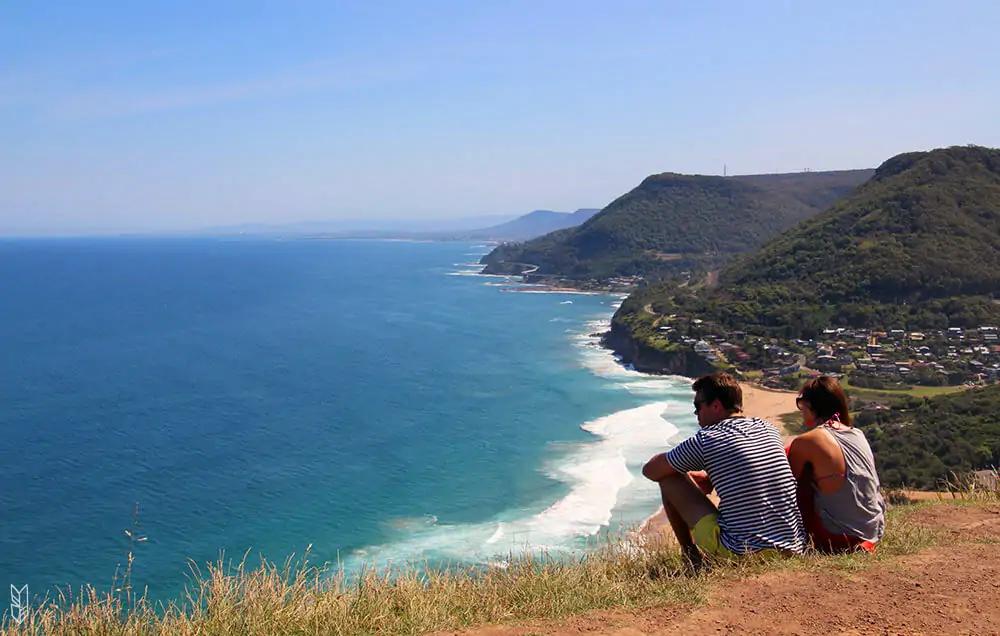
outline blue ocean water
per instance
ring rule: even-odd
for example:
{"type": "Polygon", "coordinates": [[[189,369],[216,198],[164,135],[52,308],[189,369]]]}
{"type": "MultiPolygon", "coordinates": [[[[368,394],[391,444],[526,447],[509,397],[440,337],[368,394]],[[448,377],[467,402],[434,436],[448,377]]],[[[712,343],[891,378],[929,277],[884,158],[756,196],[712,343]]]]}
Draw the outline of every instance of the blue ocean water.
{"type": "Polygon", "coordinates": [[[139,503],[139,534],[149,539],[137,546],[133,582],[157,599],[179,596],[191,561],[203,565],[225,554],[238,560],[246,551],[279,561],[312,545],[312,560],[356,565],[424,558],[482,562],[523,547],[575,550],[598,531],[639,522],[654,510],[658,493],[637,474],[643,461],[695,427],[687,382],[674,378],[650,378],[620,368],[589,334],[603,329],[620,298],[595,295],[507,292],[511,281],[471,275],[486,246],[454,243],[189,239],[90,239],[0,241],[0,583],[29,584],[33,593],[89,583],[106,590],[128,547],[125,531],[139,503]]]}

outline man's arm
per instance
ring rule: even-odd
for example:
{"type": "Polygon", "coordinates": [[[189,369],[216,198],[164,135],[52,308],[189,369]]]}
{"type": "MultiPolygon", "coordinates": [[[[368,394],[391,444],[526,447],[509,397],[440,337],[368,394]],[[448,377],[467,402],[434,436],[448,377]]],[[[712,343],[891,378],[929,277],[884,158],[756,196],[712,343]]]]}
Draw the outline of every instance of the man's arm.
{"type": "Polygon", "coordinates": [[[702,456],[702,448],[700,436],[697,434],[683,441],[667,453],[661,453],[651,458],[643,467],[643,475],[648,479],[658,482],[674,475],[687,473],[704,469],[704,464],[702,456]]]}
{"type": "Polygon", "coordinates": [[[666,453],[659,453],[651,458],[644,466],[642,470],[643,476],[652,481],[658,482],[673,475],[680,474],[671,465],[667,459],[666,453]]]}

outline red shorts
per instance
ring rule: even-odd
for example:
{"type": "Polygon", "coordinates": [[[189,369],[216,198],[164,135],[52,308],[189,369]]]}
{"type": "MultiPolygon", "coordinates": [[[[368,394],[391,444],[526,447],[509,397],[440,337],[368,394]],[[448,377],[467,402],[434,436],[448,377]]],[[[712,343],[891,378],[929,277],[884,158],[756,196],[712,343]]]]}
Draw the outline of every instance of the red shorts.
{"type": "Polygon", "coordinates": [[[816,549],[825,553],[836,553],[851,552],[859,548],[873,554],[876,550],[876,543],[851,535],[830,532],[825,526],[819,513],[816,509],[812,484],[809,478],[799,479],[797,494],[797,499],[806,529],[816,549]]]}

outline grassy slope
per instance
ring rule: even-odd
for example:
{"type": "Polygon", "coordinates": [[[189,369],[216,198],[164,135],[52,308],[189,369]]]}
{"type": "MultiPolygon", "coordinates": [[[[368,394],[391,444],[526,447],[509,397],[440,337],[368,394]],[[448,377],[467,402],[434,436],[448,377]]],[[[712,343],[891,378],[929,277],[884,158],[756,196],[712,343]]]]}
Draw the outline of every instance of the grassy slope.
{"type": "MultiPolygon", "coordinates": [[[[618,538],[574,561],[523,560],[506,569],[478,572],[464,570],[426,575],[403,571],[390,578],[372,571],[350,586],[335,574],[300,563],[281,568],[269,564],[251,570],[242,565],[213,567],[201,580],[185,607],[172,606],[157,613],[144,601],[91,592],[81,599],[54,601],[34,610],[22,630],[7,629],[4,633],[60,634],[95,633],[139,633],[284,634],[288,633],[373,634],[420,633],[454,629],[483,624],[554,618],[596,609],[681,605],[690,607],[704,602],[712,586],[732,586],[744,578],[767,572],[814,570],[852,572],[941,543],[944,539],[916,521],[926,505],[960,505],[964,504],[926,504],[891,508],[886,533],[876,556],[864,554],[833,556],[810,555],[790,560],[752,561],[736,565],[719,564],[707,576],[686,576],[675,547],[666,545],[641,549],[618,538]]],[[[979,496],[995,502],[995,492],[979,496]]]]}

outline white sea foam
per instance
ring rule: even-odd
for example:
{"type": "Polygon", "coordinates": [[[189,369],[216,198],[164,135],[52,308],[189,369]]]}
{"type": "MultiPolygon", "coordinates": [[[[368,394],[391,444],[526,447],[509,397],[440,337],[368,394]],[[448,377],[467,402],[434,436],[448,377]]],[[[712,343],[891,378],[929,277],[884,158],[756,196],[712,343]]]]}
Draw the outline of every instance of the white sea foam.
{"type": "MultiPolygon", "coordinates": [[[[508,511],[495,520],[474,524],[428,524],[425,518],[399,521],[388,524],[394,529],[406,531],[407,536],[398,542],[367,548],[356,555],[357,559],[384,565],[425,558],[495,563],[498,554],[527,552],[573,552],[581,549],[580,539],[594,535],[612,523],[621,492],[636,481],[639,467],[652,453],[663,449],[679,429],[661,416],[670,408],[670,402],[656,402],[614,413],[583,424],[581,428],[594,436],[594,441],[553,448],[553,456],[542,468],[547,475],[567,485],[570,492],[538,513],[530,514],[508,511]]],[[[655,498],[654,489],[644,488],[641,498],[645,509],[650,508],[655,498]]],[[[629,502],[636,499],[634,493],[628,497],[629,502]]]]}
{"type": "Polygon", "coordinates": [[[553,294],[576,295],[601,295],[601,292],[594,292],[575,290],[542,289],[521,289],[524,285],[515,287],[511,287],[500,290],[503,291],[533,294],[553,294]]]}
{"type": "Polygon", "coordinates": [[[495,277],[499,276],[508,280],[508,282],[488,282],[484,284],[488,286],[511,288],[530,288],[545,287],[541,284],[529,283],[524,283],[518,282],[521,277],[508,275],[489,275],[495,277]]]}
{"type": "MultiPolygon", "coordinates": [[[[639,475],[642,464],[654,453],[663,451],[695,425],[690,409],[690,381],[684,378],[646,375],[621,365],[611,352],[599,346],[599,335],[611,326],[606,317],[586,323],[583,330],[573,328],[568,336],[586,369],[608,382],[607,387],[654,401],[631,408],[624,409],[582,424],[580,428],[594,436],[592,440],[583,443],[553,445],[542,470],[551,478],[564,484],[568,492],[560,499],[534,511],[513,509],[500,512],[495,518],[479,523],[462,524],[434,523],[405,523],[405,537],[383,545],[369,547],[354,556],[356,563],[369,562],[384,565],[427,558],[480,563],[492,567],[506,568],[508,562],[502,555],[528,552],[573,553],[585,547],[581,539],[592,536],[619,521],[638,523],[655,509],[659,494],[639,475]]],[[[511,284],[485,283],[509,289],[511,284]]],[[[534,293],[567,293],[546,290],[534,293]]]]}
{"type": "Polygon", "coordinates": [[[447,272],[447,275],[452,276],[471,276],[496,279],[504,279],[508,280],[512,277],[505,275],[485,274],[481,274],[476,270],[470,269],[468,270],[460,270],[451,272],[447,272]]]}
{"type": "Polygon", "coordinates": [[[560,302],[560,304],[566,305],[564,304],[573,304],[573,301],[569,300],[568,300],[560,302]]]}

